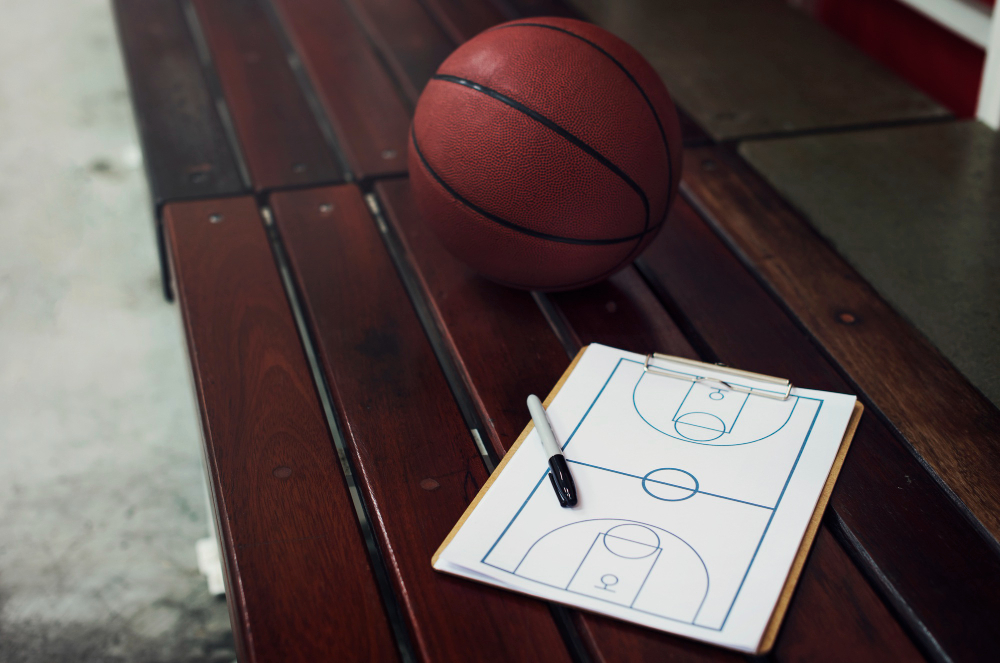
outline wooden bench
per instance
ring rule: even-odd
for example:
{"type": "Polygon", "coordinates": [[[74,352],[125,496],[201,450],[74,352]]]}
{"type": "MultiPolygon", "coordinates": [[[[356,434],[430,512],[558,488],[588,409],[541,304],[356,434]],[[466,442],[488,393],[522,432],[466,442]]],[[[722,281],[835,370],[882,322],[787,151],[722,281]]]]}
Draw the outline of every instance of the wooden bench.
{"type": "MultiPolygon", "coordinates": [[[[1000,549],[986,515],[1000,513],[992,496],[998,481],[958,458],[937,464],[934,449],[985,449],[967,458],[987,458],[997,446],[1000,415],[929,346],[908,341],[913,331],[726,146],[716,145],[687,117],[686,183],[664,231],[634,267],[585,290],[549,295],[511,290],[483,281],[447,254],[416,216],[405,171],[405,133],[416,96],[441,59],[461,40],[496,22],[528,12],[569,12],[543,2],[375,0],[192,0],[175,6],[209,48],[197,69],[188,57],[181,73],[232,117],[229,152],[246,164],[248,184],[197,196],[182,190],[161,200],[163,229],[193,366],[233,624],[241,661],[397,660],[624,661],[740,661],[739,654],[435,573],[429,558],[526,423],[523,395],[549,390],[581,344],[599,342],[644,353],[653,349],[784,376],[803,386],[858,393],[867,409],[771,657],[775,660],[985,660],[1000,646],[1000,549]],[[946,380],[952,401],[977,418],[961,440],[924,393],[892,391],[884,381],[908,370],[917,361],[924,379],[946,380]],[[870,369],[868,344],[904,341],[908,355],[882,357],[883,378],[870,369]],[[974,514],[955,493],[967,487],[985,494],[974,514]],[[901,423],[906,411],[932,411],[917,431],[901,423]],[[971,484],[955,483],[949,471],[970,478],[971,484]]],[[[144,80],[151,65],[136,54],[137,12],[176,3],[116,0],[140,125],[173,128],[137,90],[167,84],[144,80]]],[[[149,170],[152,189],[189,166],[143,134],[147,163],[177,164],[149,170]]],[[[219,120],[206,111],[201,130],[219,120]]]]}

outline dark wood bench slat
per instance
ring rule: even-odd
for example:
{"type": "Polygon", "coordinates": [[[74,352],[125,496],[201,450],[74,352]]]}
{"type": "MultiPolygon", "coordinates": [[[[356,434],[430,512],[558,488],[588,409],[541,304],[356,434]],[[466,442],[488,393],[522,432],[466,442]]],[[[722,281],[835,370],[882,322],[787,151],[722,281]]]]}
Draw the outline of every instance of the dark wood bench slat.
{"type": "Polygon", "coordinates": [[[259,191],[280,187],[337,182],[344,177],[334,154],[326,143],[290,66],[283,48],[258,0],[192,0],[215,66],[255,189],[259,191]]]}
{"type": "Polygon", "coordinates": [[[812,661],[850,661],[854,663],[883,663],[887,661],[917,661],[924,660],[899,623],[895,621],[871,586],[864,582],[858,582],[858,569],[827,527],[821,527],[814,541],[806,571],[802,575],[787,612],[774,652],[774,659],[785,662],[812,661]]]}
{"type": "Polygon", "coordinates": [[[409,112],[392,79],[383,67],[343,0],[269,0],[276,9],[307,71],[332,125],[341,149],[356,179],[405,173],[407,135],[409,124],[409,112]]]}
{"type": "MultiPolygon", "coordinates": [[[[379,182],[374,188],[384,206],[387,222],[395,229],[411,258],[424,291],[429,294],[428,302],[482,419],[486,436],[500,457],[516,439],[529,419],[523,401],[528,393],[547,394],[569,363],[568,356],[529,293],[502,287],[481,279],[449,255],[418,219],[406,179],[379,182]]],[[[596,661],[688,660],[695,661],[742,661],[738,654],[653,630],[635,627],[612,619],[576,612],[572,620],[596,661]]]]}
{"type": "Polygon", "coordinates": [[[494,25],[519,18],[538,16],[554,16],[578,18],[577,12],[561,0],[421,0],[455,44],[460,44],[494,25]]]}
{"type": "MultiPolygon", "coordinates": [[[[823,615],[822,619],[790,619],[782,629],[775,651],[777,660],[795,660],[794,652],[805,643],[821,646],[833,660],[910,660],[921,657],[895,619],[874,593],[865,577],[830,536],[827,526],[821,524],[820,533],[801,576],[801,582],[812,589],[795,598],[795,609],[812,616],[823,615]],[[845,592],[856,599],[851,611],[830,610],[839,604],[837,599],[845,592]],[[839,579],[835,585],[828,582],[831,576],[839,579]]],[[[603,283],[583,289],[548,296],[557,321],[569,327],[573,339],[580,344],[596,342],[620,347],[644,354],[653,350],[702,360],[635,269],[630,267],[603,283]]],[[[727,329],[746,354],[758,353],[761,349],[732,331],[742,326],[735,316],[727,329]]],[[[714,263],[698,250],[698,246],[679,241],[698,263],[711,270],[714,263]]],[[[690,308],[717,307],[716,299],[704,292],[699,299],[685,302],[690,308]]],[[[677,212],[670,217],[668,229],[677,225],[677,212]]],[[[714,288],[729,287],[728,281],[715,281],[714,288]]],[[[742,276],[753,287],[757,286],[747,274],[742,276]]]]}
{"type": "Polygon", "coordinates": [[[317,349],[363,494],[420,655],[428,660],[524,660],[569,661],[568,653],[545,603],[434,571],[429,559],[487,478],[485,467],[358,188],[349,186],[276,193],[271,197],[276,219],[314,331],[317,349]]]}
{"type": "Polygon", "coordinates": [[[521,14],[512,6],[508,6],[500,0],[422,0],[454,43],[460,44],[492,26],[518,18],[521,14]]]}
{"type": "MultiPolygon", "coordinates": [[[[915,616],[938,645],[924,639],[929,648],[939,647],[956,660],[973,660],[1000,646],[1000,633],[990,626],[1000,614],[1000,560],[994,547],[970,523],[908,449],[881,420],[873,409],[866,411],[829,504],[875,568],[870,571],[881,576],[898,612],[915,616]]],[[[804,333],[688,204],[680,200],[663,232],[640,259],[640,266],[666,300],[673,303],[713,355],[709,358],[760,372],[787,377],[797,385],[842,392],[855,391],[817,349],[810,337],[804,333]]],[[[696,169],[698,160],[688,166],[696,169]]]]}
{"type": "Polygon", "coordinates": [[[206,83],[192,38],[179,4],[176,0],[114,0],[113,4],[151,193],[155,206],[175,200],[235,194],[244,191],[237,164],[206,83]]]}
{"type": "MultiPolygon", "coordinates": [[[[352,7],[364,29],[380,52],[411,105],[415,106],[420,94],[441,63],[454,49],[456,44],[431,16],[420,0],[344,0],[352,7]]],[[[468,3],[475,8],[484,0],[468,3]]]]}
{"type": "Polygon", "coordinates": [[[165,202],[203,197],[238,194],[245,190],[237,163],[210,94],[188,26],[177,0],[113,0],[112,4],[132,101],[132,107],[142,149],[147,180],[154,207],[154,221],[164,295],[168,301],[172,301],[171,280],[160,218],[160,208],[165,202]]]}
{"type": "Polygon", "coordinates": [[[163,212],[204,430],[205,452],[225,565],[230,612],[241,661],[325,661],[332,651],[346,652],[353,660],[396,661],[398,654],[340,465],[262,223],[252,197],[169,204],[163,212]]]}

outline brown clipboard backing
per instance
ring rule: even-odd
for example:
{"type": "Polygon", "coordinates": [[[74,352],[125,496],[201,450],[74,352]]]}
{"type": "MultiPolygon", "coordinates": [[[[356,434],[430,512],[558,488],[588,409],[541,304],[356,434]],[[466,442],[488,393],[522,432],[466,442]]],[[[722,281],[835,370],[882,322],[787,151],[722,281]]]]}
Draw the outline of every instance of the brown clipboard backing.
{"type": "MultiPolygon", "coordinates": [[[[791,567],[782,590],[755,653],[759,655],[769,652],[773,646],[796,585],[804,566],[827,505],[864,409],[860,401],[856,402],[839,449],[791,567]]],[[[460,530],[534,427],[530,420],[515,442],[508,450],[501,461],[432,557],[432,565],[436,564],[440,556],[460,530]]],[[[547,409],[574,370],[589,346],[583,346],[542,403],[547,409]]]]}

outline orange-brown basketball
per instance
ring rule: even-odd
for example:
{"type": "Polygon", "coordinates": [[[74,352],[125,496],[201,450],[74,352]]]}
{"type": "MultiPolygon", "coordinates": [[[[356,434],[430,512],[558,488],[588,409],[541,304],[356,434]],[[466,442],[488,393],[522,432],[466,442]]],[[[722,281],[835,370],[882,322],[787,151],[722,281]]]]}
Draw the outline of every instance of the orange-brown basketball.
{"type": "Polygon", "coordinates": [[[486,278],[511,286],[544,290],[571,289],[602,280],[633,261],[661,228],[677,190],[681,167],[681,136],[674,105],[658,75],[637,51],[605,30],[581,21],[558,18],[538,18],[509,22],[487,30],[458,48],[440,67],[419,98],[410,137],[409,168],[417,209],[447,249],[486,278]]]}

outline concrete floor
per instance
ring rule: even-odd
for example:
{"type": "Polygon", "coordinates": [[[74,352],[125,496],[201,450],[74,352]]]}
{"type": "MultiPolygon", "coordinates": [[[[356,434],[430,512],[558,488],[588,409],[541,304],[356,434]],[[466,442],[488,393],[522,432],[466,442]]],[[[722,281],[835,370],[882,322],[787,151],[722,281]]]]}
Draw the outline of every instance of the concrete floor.
{"type": "Polygon", "coordinates": [[[0,662],[30,661],[230,661],[235,659],[225,600],[211,597],[196,566],[194,542],[206,534],[199,433],[177,309],[162,299],[146,186],[108,0],[0,0],[0,191],[0,662]]]}

